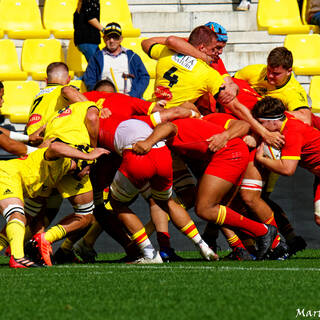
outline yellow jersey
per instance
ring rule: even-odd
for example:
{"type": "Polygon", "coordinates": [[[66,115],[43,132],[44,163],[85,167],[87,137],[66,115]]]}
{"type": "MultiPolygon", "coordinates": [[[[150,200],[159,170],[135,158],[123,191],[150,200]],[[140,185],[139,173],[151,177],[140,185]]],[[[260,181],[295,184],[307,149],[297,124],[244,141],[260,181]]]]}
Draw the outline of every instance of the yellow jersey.
{"type": "Polygon", "coordinates": [[[164,99],[167,100],[167,104],[165,108],[169,108],[177,106],[186,101],[195,102],[199,97],[208,92],[214,96],[218,93],[220,88],[224,81],[220,74],[203,61],[190,56],[177,53],[160,44],[156,44],[151,47],[149,53],[151,58],[158,60],[156,70],[155,91],[153,94],[153,101],[164,99]]]}
{"type": "Polygon", "coordinates": [[[74,103],[54,113],[48,121],[45,132],[44,140],[58,138],[64,142],[76,146],[82,145],[85,146],[90,146],[90,139],[89,134],[87,128],[85,124],[85,119],[87,111],[90,107],[96,107],[95,103],[91,101],[80,102],[74,103]]]}
{"type": "Polygon", "coordinates": [[[250,65],[238,71],[233,77],[244,80],[248,82],[262,97],[267,96],[271,96],[280,99],[284,104],[288,111],[292,111],[298,108],[304,107],[308,107],[307,95],[305,91],[299,82],[295,79],[293,74],[291,74],[289,81],[282,86],[278,87],[269,84],[267,80],[267,66],[263,64],[258,64],[254,65],[250,65]]]}
{"type": "Polygon", "coordinates": [[[63,177],[67,174],[71,167],[71,158],[59,158],[56,160],[45,160],[45,153],[48,148],[41,148],[21,158],[3,161],[0,161],[0,199],[16,197],[23,201],[23,197],[34,198],[39,196],[44,197],[48,197],[53,189],[63,177]]]}
{"type": "Polygon", "coordinates": [[[29,119],[26,127],[27,129],[27,134],[29,135],[33,133],[42,126],[46,124],[51,116],[57,111],[63,108],[68,106],[69,102],[61,93],[62,88],[66,86],[63,85],[55,84],[48,84],[47,87],[39,91],[34,100],[29,114],[29,119]]]}

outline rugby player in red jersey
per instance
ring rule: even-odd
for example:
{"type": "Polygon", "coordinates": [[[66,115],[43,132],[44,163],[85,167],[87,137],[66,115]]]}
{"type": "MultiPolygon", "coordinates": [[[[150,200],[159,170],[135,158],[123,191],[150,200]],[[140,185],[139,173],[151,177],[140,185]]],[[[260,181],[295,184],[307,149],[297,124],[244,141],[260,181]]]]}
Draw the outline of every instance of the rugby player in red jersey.
{"type": "MultiPolygon", "coordinates": [[[[212,143],[212,137],[220,134],[224,131],[223,127],[218,126],[210,122],[199,119],[180,119],[172,122],[172,124],[167,124],[171,129],[170,135],[175,134],[173,138],[168,141],[168,146],[181,155],[207,162],[205,171],[199,183],[195,209],[198,216],[208,221],[211,221],[223,226],[237,228],[253,236],[257,239],[258,250],[257,259],[262,260],[271,245],[277,233],[275,226],[266,226],[266,225],[249,219],[239,214],[228,207],[220,204],[227,193],[231,190],[233,186],[238,184],[247,165],[249,157],[248,149],[244,142],[239,138],[234,138],[246,133],[249,125],[242,121],[235,122],[228,130],[228,136],[229,140],[225,143],[218,144],[212,143]]],[[[163,134],[158,132],[165,126],[160,127],[156,127],[153,133],[145,141],[137,142],[134,146],[134,151],[147,150],[158,141],[159,137],[163,138],[163,134]]]]}
{"type": "Polygon", "coordinates": [[[267,97],[258,102],[252,111],[253,116],[264,126],[269,130],[281,132],[285,138],[285,144],[281,150],[281,160],[275,160],[265,157],[263,153],[263,144],[259,147],[256,154],[256,158],[263,166],[276,173],[288,176],[293,175],[298,165],[308,170],[316,176],[315,183],[314,212],[314,220],[320,226],[320,187],[319,183],[320,171],[320,132],[312,127],[287,114],[286,109],[281,100],[275,98],[267,97]]]}

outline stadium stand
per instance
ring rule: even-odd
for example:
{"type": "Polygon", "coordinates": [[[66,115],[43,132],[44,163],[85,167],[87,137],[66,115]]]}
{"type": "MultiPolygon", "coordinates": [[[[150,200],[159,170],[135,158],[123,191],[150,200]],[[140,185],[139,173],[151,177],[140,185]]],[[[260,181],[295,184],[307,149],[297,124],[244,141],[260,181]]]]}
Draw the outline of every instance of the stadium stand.
{"type": "Polygon", "coordinates": [[[130,49],[139,55],[145,66],[150,76],[150,78],[154,79],[155,78],[156,60],[151,59],[142,49],[141,45],[141,41],[145,38],[124,38],[121,44],[124,47],[130,49]]]}
{"type": "Polygon", "coordinates": [[[4,81],[4,88],[5,92],[4,97],[4,102],[1,111],[2,114],[9,118],[10,122],[15,123],[25,123],[27,122],[31,105],[35,96],[40,90],[39,85],[37,81],[4,81]]]}
{"type": "Polygon", "coordinates": [[[78,49],[75,45],[73,40],[71,39],[68,46],[67,53],[66,62],[70,70],[72,70],[76,76],[81,77],[86,69],[87,65],[87,62],[85,57],[78,49]]]}
{"type": "Polygon", "coordinates": [[[320,34],[312,34],[304,35],[298,34],[296,35],[287,35],[284,42],[284,46],[288,48],[292,52],[293,56],[293,69],[296,74],[301,75],[320,75],[320,54],[319,56],[320,48],[320,34]]]}
{"type": "Polygon", "coordinates": [[[25,0],[21,1],[13,0],[0,0],[0,29],[3,29],[9,38],[15,39],[38,38],[49,38],[50,34],[50,31],[44,29],[41,20],[40,11],[36,0],[25,0]]]}
{"type": "Polygon", "coordinates": [[[100,0],[100,21],[103,26],[111,22],[116,22],[120,24],[122,31],[124,37],[140,37],[140,29],[133,27],[130,13],[128,4],[126,0],[100,0]]]}
{"type": "Polygon", "coordinates": [[[288,34],[307,33],[314,28],[310,25],[304,25],[301,20],[300,13],[297,1],[287,0],[260,0],[258,3],[257,16],[257,20],[258,30],[267,30],[271,34],[288,34]]]}
{"type": "Polygon", "coordinates": [[[51,31],[55,38],[68,39],[73,38],[73,14],[76,8],[77,4],[77,0],[67,0],[69,1],[61,0],[46,0],[44,5],[43,14],[43,23],[46,29],[51,31]]]}
{"type": "Polygon", "coordinates": [[[313,76],[311,79],[310,85],[309,94],[312,100],[312,112],[315,113],[320,113],[320,89],[319,91],[320,85],[320,76],[313,76]]]}
{"type": "Polygon", "coordinates": [[[27,80],[27,73],[21,70],[15,45],[13,41],[9,39],[0,40],[0,80],[27,80]]]}
{"type": "MultiPolygon", "coordinates": [[[[305,25],[309,25],[307,21],[306,22],[307,4],[308,0],[303,0],[301,16],[302,22],[305,25]]],[[[320,29],[319,30],[319,26],[313,25],[311,25],[313,30],[315,33],[319,33],[320,29]]]]}
{"type": "MultiPolygon", "coordinates": [[[[64,63],[64,56],[61,45],[60,41],[56,39],[28,39],[24,41],[22,51],[22,69],[32,76],[33,80],[44,80],[46,77],[46,69],[49,63],[60,61],[64,63]]],[[[73,77],[73,72],[70,72],[70,76],[73,77]]]]}

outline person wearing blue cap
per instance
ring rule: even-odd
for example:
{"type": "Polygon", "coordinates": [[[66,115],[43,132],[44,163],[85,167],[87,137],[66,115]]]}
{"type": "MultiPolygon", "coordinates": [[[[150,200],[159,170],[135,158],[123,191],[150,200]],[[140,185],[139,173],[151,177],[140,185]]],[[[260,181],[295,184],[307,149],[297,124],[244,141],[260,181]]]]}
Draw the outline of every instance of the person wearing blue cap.
{"type": "Polygon", "coordinates": [[[228,40],[228,37],[227,32],[225,28],[219,24],[215,22],[209,22],[204,25],[208,27],[213,31],[214,31],[217,36],[217,39],[216,50],[213,56],[211,56],[212,60],[210,64],[211,68],[212,67],[220,73],[224,78],[226,77],[230,77],[225,67],[223,62],[220,57],[220,56],[223,52],[224,47],[225,47],[228,40]]]}

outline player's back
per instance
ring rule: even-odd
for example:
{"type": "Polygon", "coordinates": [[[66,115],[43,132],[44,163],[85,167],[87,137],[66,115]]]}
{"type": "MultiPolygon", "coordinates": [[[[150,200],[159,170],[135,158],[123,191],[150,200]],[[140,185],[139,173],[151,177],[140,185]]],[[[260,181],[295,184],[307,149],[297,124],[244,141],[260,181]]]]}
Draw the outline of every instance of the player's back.
{"type": "Polygon", "coordinates": [[[101,91],[91,91],[83,94],[91,101],[94,101],[99,108],[108,108],[113,114],[117,114],[125,116],[129,118],[133,115],[142,115],[147,114],[151,112],[154,105],[149,102],[145,101],[144,100],[119,93],[109,93],[101,91]]]}
{"type": "Polygon", "coordinates": [[[33,198],[37,196],[41,196],[45,197],[50,195],[51,190],[67,173],[70,169],[71,163],[71,159],[65,158],[60,158],[56,160],[46,160],[44,154],[47,148],[43,148],[37,150],[26,156],[16,159],[4,161],[0,161],[0,173],[2,177],[9,176],[13,180],[18,176],[23,187],[24,196],[27,197],[33,198]]]}
{"type": "MultiPolygon", "coordinates": [[[[299,120],[292,117],[289,118],[284,125],[284,128],[282,132],[284,134],[286,142],[285,146],[286,148],[286,144],[294,145],[293,150],[297,152],[297,154],[301,151],[300,158],[301,156],[300,165],[303,167],[312,171],[316,168],[320,173],[320,131],[306,124],[299,120]]],[[[282,157],[287,157],[291,158],[292,154],[286,154],[285,147],[282,151],[282,157]]]]}
{"type": "Polygon", "coordinates": [[[58,138],[67,143],[74,145],[90,145],[90,139],[88,131],[85,122],[87,111],[91,106],[96,107],[93,101],[86,101],[74,103],[56,112],[52,116],[48,121],[45,132],[44,141],[48,139],[54,138],[58,138]]]}
{"type": "Polygon", "coordinates": [[[32,106],[30,110],[29,119],[27,125],[27,133],[30,135],[42,126],[45,125],[54,112],[63,108],[67,106],[69,102],[61,93],[61,89],[65,86],[56,84],[50,84],[45,88],[40,90],[36,96],[33,102],[32,106]]]}
{"type": "Polygon", "coordinates": [[[204,62],[193,57],[177,53],[160,44],[156,44],[151,49],[150,53],[151,57],[158,60],[156,68],[156,72],[155,91],[153,95],[154,100],[159,100],[163,99],[167,100],[166,108],[177,106],[186,101],[195,102],[197,98],[208,92],[214,95],[218,92],[220,87],[224,82],[219,73],[204,62]]]}

